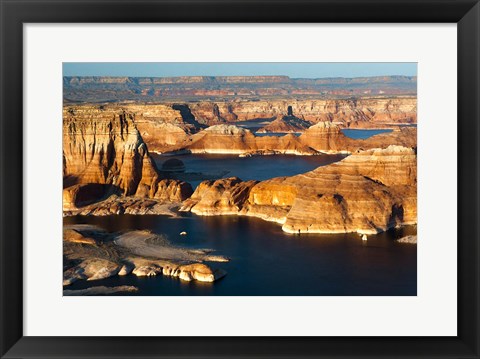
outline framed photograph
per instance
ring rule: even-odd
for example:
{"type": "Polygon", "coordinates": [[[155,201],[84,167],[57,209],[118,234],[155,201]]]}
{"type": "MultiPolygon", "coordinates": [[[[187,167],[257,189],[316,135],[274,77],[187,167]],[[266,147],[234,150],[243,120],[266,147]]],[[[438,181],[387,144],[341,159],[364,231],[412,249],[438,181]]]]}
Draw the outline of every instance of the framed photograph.
{"type": "Polygon", "coordinates": [[[20,2],[1,0],[1,197],[1,358],[178,357],[380,357],[479,358],[479,116],[480,6],[477,1],[290,1],[181,1],[20,2]]]}

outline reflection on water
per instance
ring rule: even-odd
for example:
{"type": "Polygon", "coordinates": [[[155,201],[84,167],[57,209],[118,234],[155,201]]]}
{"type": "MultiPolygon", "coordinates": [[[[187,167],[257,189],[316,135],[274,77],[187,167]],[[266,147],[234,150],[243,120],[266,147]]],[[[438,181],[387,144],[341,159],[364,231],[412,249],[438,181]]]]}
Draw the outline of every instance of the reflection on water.
{"type": "Polygon", "coordinates": [[[363,242],[357,234],[320,235],[316,234],[293,235],[282,232],[279,225],[254,218],[231,216],[207,217],[186,214],[180,218],[172,218],[161,216],[138,216],[124,215],[101,217],[65,217],[63,223],[87,223],[99,225],[109,231],[120,231],[140,229],[166,234],[172,243],[189,248],[213,248],[218,254],[230,257],[230,263],[214,263],[228,272],[226,277],[215,283],[184,282],[176,278],[162,277],[139,278],[132,275],[88,282],[76,282],[69,289],[78,289],[99,285],[115,286],[120,285],[133,285],[139,287],[140,291],[129,295],[416,295],[417,282],[416,278],[417,258],[416,245],[395,243],[394,239],[416,231],[414,227],[368,237],[368,242],[363,242]],[[182,231],[188,232],[187,236],[179,236],[182,231]]]}

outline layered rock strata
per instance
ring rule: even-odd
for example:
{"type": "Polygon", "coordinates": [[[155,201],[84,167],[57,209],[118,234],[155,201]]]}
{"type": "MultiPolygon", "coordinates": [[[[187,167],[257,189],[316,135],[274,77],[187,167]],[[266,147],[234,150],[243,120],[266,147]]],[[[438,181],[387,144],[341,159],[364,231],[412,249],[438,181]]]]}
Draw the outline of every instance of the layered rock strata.
{"type": "Polygon", "coordinates": [[[253,216],[280,223],[284,231],[292,233],[339,233],[356,232],[370,234],[381,232],[396,226],[416,223],[416,153],[414,149],[397,146],[390,146],[385,149],[374,149],[355,153],[341,161],[297,176],[276,178],[258,183],[254,181],[242,182],[235,178],[204,182],[200,185],[190,199],[186,200],[181,209],[201,215],[212,215],[231,214],[253,216]]]}
{"type": "Polygon", "coordinates": [[[82,101],[103,102],[123,101],[154,102],[160,99],[188,99],[192,101],[201,99],[219,101],[226,99],[291,98],[350,98],[354,96],[389,95],[416,94],[417,78],[414,76],[386,76],[351,78],[324,78],[314,79],[290,78],[286,76],[183,76],[181,77],[64,77],[64,100],[78,102],[82,101]]]}
{"type": "Polygon", "coordinates": [[[320,122],[312,126],[299,137],[299,141],[305,145],[320,152],[333,153],[352,153],[361,150],[376,148],[385,148],[391,145],[400,145],[406,147],[416,147],[417,139],[417,129],[414,127],[397,127],[392,132],[380,134],[363,140],[350,138],[344,135],[340,127],[330,122],[320,122]]]}
{"type": "Polygon", "coordinates": [[[288,115],[288,109],[291,108],[291,114],[305,121],[312,123],[326,121],[341,124],[345,127],[358,128],[378,128],[397,123],[417,123],[417,99],[413,97],[391,97],[387,98],[379,97],[373,98],[339,99],[305,100],[272,100],[250,101],[215,102],[211,103],[203,102],[192,105],[192,114],[200,121],[210,124],[217,124],[217,119],[221,118],[229,122],[240,121],[246,121],[258,119],[268,119],[288,115]],[[205,116],[211,112],[203,110],[214,105],[218,108],[216,117],[205,116]]]}
{"type": "Polygon", "coordinates": [[[229,153],[234,154],[257,153],[265,152],[268,153],[275,153],[305,155],[311,155],[316,153],[316,151],[301,143],[297,137],[292,134],[288,134],[281,137],[268,137],[270,136],[261,137],[255,136],[250,130],[231,125],[216,125],[208,128],[191,137],[191,143],[183,148],[193,153],[229,153]]]}
{"type": "MultiPolygon", "coordinates": [[[[210,126],[225,123],[234,124],[239,121],[282,119],[285,116],[293,116],[303,121],[313,124],[324,121],[337,123],[344,127],[359,128],[379,128],[388,127],[393,124],[417,124],[417,99],[413,97],[372,97],[370,98],[339,99],[298,100],[292,99],[278,99],[254,101],[210,101],[192,102],[180,104],[176,103],[148,104],[143,105],[125,104],[121,106],[134,114],[143,115],[143,120],[169,123],[181,126],[188,133],[194,132],[204,126],[210,126]]],[[[270,131],[274,132],[285,132],[283,131],[270,131]]]]}
{"type": "Polygon", "coordinates": [[[150,198],[162,201],[181,201],[190,196],[192,192],[191,186],[187,183],[176,180],[162,179],[134,122],[134,114],[123,111],[109,111],[96,107],[82,107],[76,110],[70,109],[64,109],[63,128],[63,142],[64,210],[74,210],[106,198],[113,194],[143,198],[150,198]]]}
{"type": "Polygon", "coordinates": [[[230,125],[220,125],[212,126],[192,136],[189,143],[181,148],[192,153],[220,153],[243,154],[281,154],[314,155],[320,153],[349,153],[374,148],[385,148],[391,145],[401,145],[407,147],[416,147],[416,128],[410,127],[400,127],[389,133],[382,134],[363,140],[351,139],[343,134],[340,127],[330,122],[318,122],[298,137],[293,134],[287,134],[283,136],[255,136],[250,130],[230,125]]]}
{"type": "MultiPolygon", "coordinates": [[[[344,127],[375,128],[388,127],[404,133],[408,131],[414,133],[415,129],[408,130],[391,125],[397,123],[416,123],[416,98],[395,98],[389,99],[336,100],[287,101],[282,100],[224,103],[204,102],[184,104],[175,103],[161,104],[88,105],[66,106],[64,110],[64,122],[71,118],[77,127],[81,127],[79,121],[91,121],[112,120],[113,116],[122,117],[127,124],[133,122],[138,135],[151,151],[162,153],[191,148],[195,151],[202,148],[206,151],[218,152],[219,148],[218,144],[209,149],[208,145],[202,145],[202,137],[209,135],[205,140],[218,134],[225,134],[229,131],[232,138],[233,148],[239,153],[240,147],[244,153],[255,151],[278,151],[282,153],[304,152],[306,147],[318,148],[319,151],[335,151],[336,147],[346,152],[360,148],[386,147],[391,144],[410,145],[403,141],[389,140],[400,133],[375,137],[375,144],[370,145],[371,141],[354,143],[343,139],[339,129],[344,127]],[[305,132],[300,142],[294,138],[270,137],[258,139],[252,134],[241,134],[239,131],[226,130],[221,126],[234,124],[238,121],[262,119],[276,119],[258,131],[261,132],[305,132]],[[314,146],[318,141],[310,142],[307,138],[313,138],[329,126],[329,137],[334,137],[338,145],[314,146]],[[210,130],[205,133],[204,129],[209,126],[210,130]],[[384,144],[379,141],[385,139],[384,144]],[[347,148],[348,141],[351,148],[347,148]]],[[[100,131],[122,133],[121,123],[111,129],[99,127],[95,129],[100,139],[100,131]]],[[[85,128],[70,128],[64,124],[65,133],[84,131],[87,135],[91,129],[85,128]]],[[[71,169],[77,174],[86,164],[81,164],[81,169],[71,169]]],[[[73,139],[67,139],[66,143],[71,143],[73,139]]],[[[225,147],[231,143],[226,142],[225,147]]],[[[135,142],[133,137],[130,141],[135,142]]]]}

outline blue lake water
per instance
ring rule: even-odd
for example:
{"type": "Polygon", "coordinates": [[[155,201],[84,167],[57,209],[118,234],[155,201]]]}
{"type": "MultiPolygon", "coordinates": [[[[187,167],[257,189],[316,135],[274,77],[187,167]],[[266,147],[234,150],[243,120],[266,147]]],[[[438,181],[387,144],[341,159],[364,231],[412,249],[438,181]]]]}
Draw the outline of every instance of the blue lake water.
{"type": "Polygon", "coordinates": [[[254,132],[255,131],[267,125],[275,119],[273,118],[266,118],[262,119],[257,119],[245,121],[238,121],[234,123],[232,123],[233,125],[241,127],[246,128],[254,132]]]}
{"type": "Polygon", "coordinates": [[[345,135],[345,136],[349,137],[353,139],[366,139],[373,136],[378,134],[392,132],[392,129],[342,129],[342,131],[345,135]]]}
{"type": "MultiPolygon", "coordinates": [[[[324,154],[315,156],[305,156],[285,155],[263,156],[241,157],[237,155],[209,154],[190,154],[178,156],[165,156],[153,154],[153,157],[159,169],[166,160],[173,158],[177,158],[185,164],[186,172],[198,172],[212,174],[219,173],[223,171],[230,171],[224,177],[236,176],[243,180],[264,180],[276,177],[286,176],[290,176],[303,173],[328,164],[339,161],[345,157],[345,155],[328,155],[324,154]]],[[[202,181],[190,181],[194,188],[202,181]]]]}
{"type": "Polygon", "coordinates": [[[186,214],[181,218],[170,218],[163,216],[138,216],[124,215],[101,217],[65,217],[63,223],[85,223],[98,225],[110,231],[121,231],[139,229],[146,229],[156,233],[166,234],[171,243],[187,248],[213,248],[216,254],[228,256],[231,260],[227,263],[210,263],[227,271],[227,276],[214,283],[185,282],[175,278],[161,276],[142,278],[131,275],[95,281],[79,281],[67,288],[71,289],[81,289],[99,285],[111,286],[132,285],[139,287],[139,292],[128,295],[222,295],[226,296],[251,295],[273,296],[290,295],[346,296],[363,295],[416,295],[417,281],[417,258],[416,245],[398,243],[392,240],[415,230],[410,228],[369,236],[368,242],[363,242],[357,234],[326,235],[312,234],[293,235],[284,233],[279,225],[254,218],[231,216],[207,217],[186,214]],[[187,231],[186,237],[178,234],[183,231],[187,231]]]}

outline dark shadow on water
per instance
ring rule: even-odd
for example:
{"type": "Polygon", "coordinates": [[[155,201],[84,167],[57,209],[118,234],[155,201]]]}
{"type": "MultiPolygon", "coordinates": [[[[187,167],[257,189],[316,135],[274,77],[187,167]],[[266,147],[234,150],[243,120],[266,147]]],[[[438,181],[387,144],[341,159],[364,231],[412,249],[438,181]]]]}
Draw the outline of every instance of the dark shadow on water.
{"type": "MultiPolygon", "coordinates": [[[[319,167],[343,160],[346,156],[341,154],[333,155],[324,154],[315,156],[278,155],[268,156],[238,157],[238,155],[214,154],[187,154],[174,157],[181,160],[185,166],[185,172],[212,174],[219,173],[227,173],[224,177],[236,176],[245,181],[250,180],[258,180],[260,181],[276,177],[291,176],[307,172],[319,167]]],[[[165,161],[173,157],[154,154],[152,155],[159,169],[165,161]]],[[[189,182],[195,188],[201,181],[190,180],[189,182]]]]}

